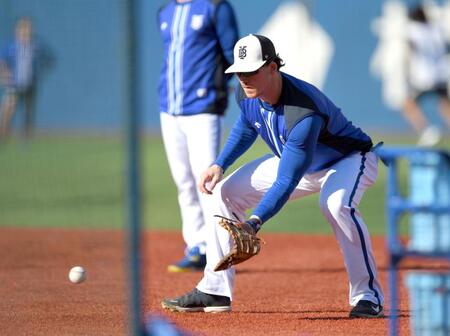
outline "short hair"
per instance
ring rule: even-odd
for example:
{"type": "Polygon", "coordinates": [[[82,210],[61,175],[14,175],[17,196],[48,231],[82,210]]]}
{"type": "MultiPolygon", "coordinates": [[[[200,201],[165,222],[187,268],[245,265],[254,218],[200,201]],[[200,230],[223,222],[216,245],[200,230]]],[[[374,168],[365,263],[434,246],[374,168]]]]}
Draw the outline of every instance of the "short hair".
{"type": "Polygon", "coordinates": [[[285,65],[284,61],[278,56],[278,53],[277,55],[272,61],[276,63],[277,67],[277,71],[278,70],[285,65]]]}
{"type": "Polygon", "coordinates": [[[428,19],[425,11],[423,6],[421,5],[419,5],[410,10],[409,15],[409,17],[411,20],[423,23],[427,23],[428,21],[428,19]]]}
{"type": "Polygon", "coordinates": [[[267,65],[271,63],[271,62],[275,62],[277,66],[277,70],[278,70],[285,65],[283,60],[277,54],[276,56],[267,60],[264,64],[265,65],[267,65]]]}

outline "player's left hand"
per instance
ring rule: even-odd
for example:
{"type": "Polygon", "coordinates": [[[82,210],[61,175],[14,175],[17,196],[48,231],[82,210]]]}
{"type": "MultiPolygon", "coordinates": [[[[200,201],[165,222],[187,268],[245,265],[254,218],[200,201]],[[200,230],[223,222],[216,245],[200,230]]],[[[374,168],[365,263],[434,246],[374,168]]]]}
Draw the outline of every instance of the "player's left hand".
{"type": "Polygon", "coordinates": [[[227,269],[233,265],[241,263],[258,254],[261,248],[261,239],[257,237],[253,229],[249,223],[241,222],[216,215],[215,217],[220,217],[219,225],[220,225],[229,232],[233,241],[233,246],[230,252],[225,256],[222,259],[215,267],[214,271],[219,271],[227,269]]]}

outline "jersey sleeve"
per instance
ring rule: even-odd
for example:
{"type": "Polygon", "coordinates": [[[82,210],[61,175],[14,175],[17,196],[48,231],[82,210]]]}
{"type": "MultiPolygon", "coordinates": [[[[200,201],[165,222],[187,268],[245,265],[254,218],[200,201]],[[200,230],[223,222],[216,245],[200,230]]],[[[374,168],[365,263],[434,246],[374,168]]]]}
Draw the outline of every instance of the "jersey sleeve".
{"type": "Polygon", "coordinates": [[[320,132],[324,124],[324,119],[318,115],[312,115],[305,118],[293,127],[284,148],[281,156],[276,179],[271,187],[261,200],[255,209],[253,215],[257,216],[264,222],[274,216],[285,204],[312,162],[314,152],[320,132]]]}
{"type": "MultiPolygon", "coordinates": [[[[220,1],[217,6],[216,11],[216,19],[215,21],[216,31],[222,51],[224,57],[226,61],[226,68],[233,63],[233,52],[234,46],[238,39],[239,35],[238,27],[237,22],[234,11],[230,4],[226,1],[220,1]]],[[[227,75],[227,79],[231,79],[232,74],[227,75]]]]}
{"type": "Polygon", "coordinates": [[[224,147],[218,157],[214,163],[220,166],[224,171],[231,165],[243,154],[248,150],[255,141],[258,135],[256,131],[249,124],[242,113],[235,123],[228,137],[224,147]]]}

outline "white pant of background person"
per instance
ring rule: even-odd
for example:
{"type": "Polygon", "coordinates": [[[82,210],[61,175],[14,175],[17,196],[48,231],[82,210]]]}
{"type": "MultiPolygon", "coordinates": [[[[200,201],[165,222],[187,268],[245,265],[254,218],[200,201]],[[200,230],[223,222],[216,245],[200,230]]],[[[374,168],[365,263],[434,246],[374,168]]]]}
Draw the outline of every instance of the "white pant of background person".
{"type": "MultiPolygon", "coordinates": [[[[379,283],[368,230],[358,210],[359,203],[366,189],[375,182],[378,171],[378,157],[372,152],[368,152],[363,156],[359,153],[348,156],[327,169],[311,174],[305,174],[292,194],[289,200],[297,199],[320,191],[320,207],[321,211],[331,225],[343,253],[350,283],[349,303],[353,306],[360,300],[367,300],[378,303],[375,293],[370,286],[377,291],[381,304],[383,304],[383,294],[379,283]],[[369,286],[370,275],[374,278],[369,286]]],[[[245,211],[256,206],[262,197],[272,185],[276,178],[279,162],[279,158],[272,155],[266,155],[247,164],[234,172],[216,186],[208,202],[211,213],[233,218],[235,213],[241,221],[245,218],[245,211]]],[[[217,220],[208,221],[207,262],[203,278],[196,288],[205,293],[232,297],[235,272],[233,267],[224,271],[214,272],[214,267],[230,250],[232,241],[228,232],[217,224],[217,220]]]]}
{"type": "Polygon", "coordinates": [[[222,117],[208,113],[189,116],[173,116],[166,113],[160,113],[162,135],[170,170],[178,191],[178,200],[181,214],[183,239],[189,249],[199,245],[200,253],[204,254],[206,238],[204,212],[204,195],[199,192],[197,185],[201,174],[217,157],[221,141],[222,117]]]}

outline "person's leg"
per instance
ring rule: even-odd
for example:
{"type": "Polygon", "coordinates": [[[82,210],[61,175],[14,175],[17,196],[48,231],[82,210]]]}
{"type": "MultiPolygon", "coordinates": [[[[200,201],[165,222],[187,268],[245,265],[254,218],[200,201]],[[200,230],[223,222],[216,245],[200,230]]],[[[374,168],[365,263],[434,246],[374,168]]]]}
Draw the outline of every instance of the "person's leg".
{"type": "Polygon", "coordinates": [[[9,134],[10,130],[10,126],[12,118],[16,110],[17,104],[17,94],[13,91],[7,89],[3,97],[0,108],[0,139],[5,139],[9,134]]]}
{"type": "Polygon", "coordinates": [[[446,124],[447,128],[450,129],[450,101],[447,95],[446,97],[441,97],[439,103],[440,106],[439,107],[440,114],[442,118],[446,124]]]}
{"type": "MultiPolygon", "coordinates": [[[[229,233],[218,224],[219,219],[212,216],[218,215],[243,221],[245,220],[246,210],[254,208],[272,185],[276,178],[279,163],[279,159],[271,155],[267,155],[243,166],[234,172],[224,180],[218,184],[213,191],[213,195],[208,196],[209,200],[209,209],[207,225],[208,238],[207,243],[207,265],[206,265],[203,278],[198,285],[197,289],[205,293],[226,296],[232,298],[234,279],[234,266],[224,271],[214,272],[214,268],[223,257],[230,252],[232,242],[229,233]]],[[[292,194],[290,199],[302,197],[312,193],[318,190],[310,190],[302,178],[298,188],[292,194]]]]}
{"type": "Polygon", "coordinates": [[[206,220],[207,245],[207,262],[202,279],[192,291],[178,297],[164,299],[161,303],[162,307],[173,311],[190,312],[202,311],[207,312],[223,312],[230,311],[234,284],[235,271],[234,267],[218,272],[214,271],[215,266],[224,256],[230,252],[232,243],[229,233],[218,224],[218,219],[213,215],[219,215],[231,218],[244,219],[246,209],[255,205],[267,188],[262,181],[254,183],[253,175],[264,169],[269,169],[268,174],[277,169],[278,159],[268,155],[245,165],[217,184],[212,195],[207,195],[205,204],[209,211],[205,213],[206,220]]]}
{"type": "MultiPolygon", "coordinates": [[[[217,158],[220,146],[222,134],[222,117],[217,115],[209,114],[202,114],[193,116],[184,117],[180,126],[183,132],[186,136],[189,160],[193,177],[197,186],[201,175],[214,161],[217,158]]],[[[206,253],[205,247],[206,243],[205,220],[205,199],[206,195],[202,194],[197,187],[196,191],[199,202],[198,206],[202,215],[202,220],[198,221],[186,229],[184,234],[192,246],[200,246],[202,255],[206,253]]]]}
{"type": "Polygon", "coordinates": [[[254,176],[264,176],[263,171],[270,173],[277,169],[278,159],[268,155],[251,162],[238,169],[225,179],[216,185],[212,195],[208,195],[206,203],[208,210],[205,214],[208,219],[206,223],[207,237],[207,265],[206,265],[203,278],[199,283],[196,288],[204,293],[225,296],[232,299],[235,271],[233,267],[223,271],[215,272],[214,269],[217,264],[224,256],[230,252],[232,242],[229,233],[218,224],[219,219],[213,216],[218,215],[230,218],[238,219],[241,221],[245,219],[245,211],[250,208],[254,207],[261,198],[271,182],[265,180],[255,179],[254,176]]]}
{"type": "Polygon", "coordinates": [[[427,127],[429,123],[422,111],[415,100],[411,98],[407,98],[403,106],[402,114],[407,121],[412,127],[416,132],[418,134],[422,133],[427,127]]]}
{"type": "Polygon", "coordinates": [[[416,99],[408,98],[405,102],[403,108],[403,115],[419,136],[417,143],[420,146],[432,146],[439,142],[441,135],[439,128],[430,124],[425,115],[419,106],[416,99]]]}
{"type": "MultiPolygon", "coordinates": [[[[205,214],[207,219],[206,223],[207,237],[207,264],[204,271],[204,276],[193,291],[175,298],[164,299],[161,304],[163,308],[176,311],[190,312],[194,311],[217,312],[230,311],[234,284],[235,271],[234,267],[214,273],[214,268],[223,257],[230,252],[232,241],[228,232],[218,224],[218,219],[214,215],[238,219],[241,221],[245,220],[245,211],[256,206],[259,201],[275,181],[279,163],[279,159],[271,155],[267,155],[243,166],[216,185],[212,195],[207,196],[207,207],[209,211],[205,214]]],[[[291,196],[290,199],[299,198],[318,191],[317,183],[311,183],[306,175],[291,196]]]]}
{"type": "Polygon", "coordinates": [[[373,254],[370,235],[358,209],[360,201],[366,189],[375,182],[378,170],[378,158],[373,152],[362,154],[354,154],[342,160],[331,167],[323,178],[320,196],[320,208],[333,229],[343,254],[350,284],[349,297],[350,305],[355,306],[360,300],[369,301],[377,305],[383,305],[383,294],[377,274],[376,264],[373,254]]]}
{"type": "Polygon", "coordinates": [[[23,137],[27,140],[31,139],[34,130],[35,118],[35,90],[32,88],[27,90],[27,91],[23,93],[24,103],[24,120],[23,137]]]}
{"type": "Polygon", "coordinates": [[[183,132],[180,124],[183,122],[183,118],[190,118],[188,117],[177,117],[171,116],[165,113],[161,113],[161,127],[163,140],[170,170],[178,192],[178,201],[181,215],[183,238],[188,248],[194,247],[197,241],[195,236],[196,228],[203,225],[203,215],[198,198],[196,182],[191,168],[189,156],[187,137],[183,132]]]}

